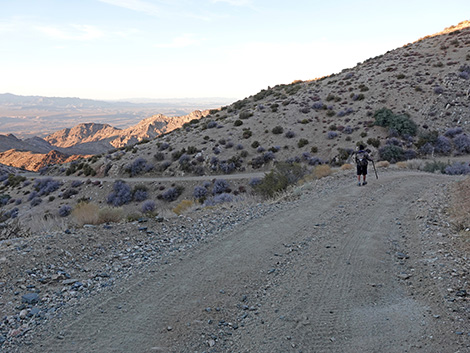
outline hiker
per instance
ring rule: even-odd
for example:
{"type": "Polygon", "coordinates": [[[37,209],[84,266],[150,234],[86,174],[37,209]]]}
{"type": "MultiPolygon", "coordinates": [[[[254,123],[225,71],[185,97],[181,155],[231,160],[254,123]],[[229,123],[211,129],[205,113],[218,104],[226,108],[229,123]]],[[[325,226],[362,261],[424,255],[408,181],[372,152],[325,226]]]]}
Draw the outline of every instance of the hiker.
{"type": "Polygon", "coordinates": [[[358,150],[354,152],[355,156],[355,160],[357,168],[357,174],[358,186],[361,186],[361,174],[363,178],[362,185],[366,185],[367,183],[366,179],[367,173],[368,161],[374,162],[373,161],[369,156],[368,152],[362,144],[358,146],[358,150]]]}

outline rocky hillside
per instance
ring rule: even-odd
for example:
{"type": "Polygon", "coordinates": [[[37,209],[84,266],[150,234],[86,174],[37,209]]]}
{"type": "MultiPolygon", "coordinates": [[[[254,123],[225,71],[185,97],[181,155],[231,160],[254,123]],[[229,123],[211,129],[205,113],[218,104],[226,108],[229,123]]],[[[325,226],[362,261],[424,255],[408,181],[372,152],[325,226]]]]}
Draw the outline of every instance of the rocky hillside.
{"type": "Polygon", "coordinates": [[[468,49],[470,42],[470,22],[466,21],[458,25],[363,62],[354,67],[330,76],[310,81],[300,81],[270,87],[207,116],[203,119],[188,121],[183,128],[146,143],[111,152],[95,159],[92,168],[108,170],[108,175],[118,177],[124,175],[130,170],[151,175],[215,174],[268,169],[272,160],[301,162],[311,165],[331,161],[344,162],[352,150],[361,143],[367,146],[377,159],[386,159],[392,162],[422,156],[463,154],[470,152],[469,124],[470,120],[469,99],[470,56],[468,49]]]}
{"type": "Polygon", "coordinates": [[[178,117],[168,117],[160,114],[144,119],[137,124],[125,129],[118,129],[106,124],[85,123],[58,131],[48,136],[44,139],[37,137],[21,140],[12,135],[0,135],[0,163],[30,170],[36,171],[47,165],[60,164],[100,153],[116,148],[124,147],[130,144],[135,144],[143,140],[149,140],[178,128],[192,120],[197,120],[207,115],[210,111],[195,111],[190,114],[178,117]]]}

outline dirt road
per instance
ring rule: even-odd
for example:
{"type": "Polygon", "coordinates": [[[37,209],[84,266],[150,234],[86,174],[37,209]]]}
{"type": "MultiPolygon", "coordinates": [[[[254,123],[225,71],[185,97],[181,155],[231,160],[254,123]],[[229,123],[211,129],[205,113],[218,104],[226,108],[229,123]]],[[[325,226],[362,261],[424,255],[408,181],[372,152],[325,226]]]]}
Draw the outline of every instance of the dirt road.
{"type": "Polygon", "coordinates": [[[74,310],[57,325],[57,331],[31,347],[32,351],[55,352],[458,352],[463,342],[453,336],[452,327],[446,324],[448,313],[443,301],[435,296],[440,290],[420,266],[409,265],[424,262],[417,217],[432,191],[448,181],[448,176],[396,172],[372,181],[365,187],[357,187],[353,180],[338,182],[332,187],[304,194],[299,200],[280,206],[278,211],[260,219],[254,220],[234,231],[220,234],[216,239],[158,268],[150,268],[144,273],[137,273],[106,297],[95,297],[74,310]]]}

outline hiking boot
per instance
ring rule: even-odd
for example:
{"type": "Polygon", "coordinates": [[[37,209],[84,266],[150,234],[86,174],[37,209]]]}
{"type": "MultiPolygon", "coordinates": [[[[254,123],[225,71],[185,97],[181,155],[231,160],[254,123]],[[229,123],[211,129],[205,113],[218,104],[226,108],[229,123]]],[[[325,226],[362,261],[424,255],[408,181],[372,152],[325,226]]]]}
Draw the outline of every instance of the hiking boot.
{"type": "Polygon", "coordinates": [[[363,185],[367,185],[367,182],[365,181],[361,184],[363,185]]]}
{"type": "Polygon", "coordinates": [[[358,186],[361,186],[361,184],[362,183],[358,182],[358,186]]]}

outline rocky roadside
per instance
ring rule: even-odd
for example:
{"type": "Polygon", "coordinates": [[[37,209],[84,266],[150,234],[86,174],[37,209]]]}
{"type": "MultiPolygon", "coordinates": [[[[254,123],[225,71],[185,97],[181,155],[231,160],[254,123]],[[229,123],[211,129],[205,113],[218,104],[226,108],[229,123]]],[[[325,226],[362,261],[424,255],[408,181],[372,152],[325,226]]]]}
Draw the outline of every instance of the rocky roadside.
{"type": "MultiPolygon", "coordinates": [[[[53,322],[58,323],[65,314],[72,312],[79,313],[80,307],[88,298],[114,292],[129,277],[141,273],[149,266],[169,264],[179,259],[201,244],[210,242],[221,232],[230,230],[281,209],[295,207],[297,198],[313,193],[331,193],[341,183],[350,181],[350,173],[339,173],[296,189],[283,201],[259,204],[231,204],[216,208],[199,209],[187,215],[167,219],[161,218],[152,219],[144,218],[132,223],[109,224],[35,236],[30,238],[4,241],[0,244],[0,263],[1,267],[0,288],[0,352],[21,352],[21,347],[30,346],[39,335],[57,335],[60,339],[60,332],[48,332],[53,322]]],[[[466,261],[468,256],[460,245],[462,240],[449,224],[449,215],[445,213],[448,206],[448,183],[440,190],[431,190],[429,194],[416,202],[421,215],[415,221],[420,230],[419,248],[404,239],[400,247],[404,252],[397,252],[397,260],[405,277],[399,279],[417,295],[434,296],[436,301],[445,299],[449,312],[441,316],[452,325],[455,336],[463,340],[470,335],[470,330],[466,321],[468,314],[467,278],[469,267],[466,261]],[[435,282],[436,293],[430,294],[428,288],[420,288],[420,279],[423,275],[429,277],[435,282]]],[[[216,307],[207,307],[206,314],[220,330],[229,333],[247,324],[256,324],[256,312],[264,293],[262,288],[254,289],[251,295],[241,297],[237,307],[240,320],[226,321],[216,307]]],[[[218,338],[212,331],[201,337],[200,347],[211,347],[218,338]]],[[[303,244],[286,244],[286,253],[293,253],[301,248],[303,244]]],[[[280,259],[279,265],[270,271],[275,272],[283,271],[284,260],[280,259]]],[[[435,320],[442,320],[439,314],[435,313],[435,320]]]]}
{"type": "MultiPolygon", "coordinates": [[[[81,303],[88,298],[107,291],[111,292],[129,277],[145,270],[147,266],[168,264],[200,244],[209,242],[221,232],[232,229],[277,210],[281,207],[294,207],[294,197],[284,201],[265,203],[233,203],[214,208],[197,209],[191,214],[168,218],[142,218],[132,223],[107,224],[98,226],[86,225],[82,228],[2,241],[0,245],[0,263],[1,267],[0,288],[0,351],[8,352],[21,351],[22,346],[31,344],[37,332],[48,331],[48,322],[60,319],[66,311],[79,311],[81,303]]],[[[349,176],[337,175],[303,186],[304,191],[313,188],[319,192],[326,192],[349,176]]],[[[293,193],[300,196],[302,192],[298,189],[293,193]]]]}

